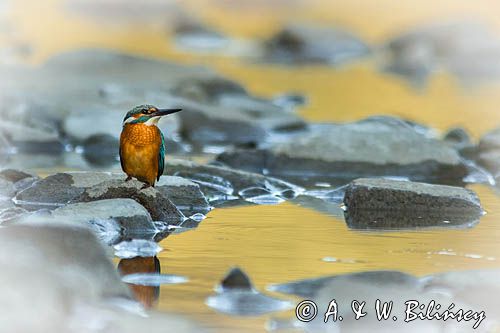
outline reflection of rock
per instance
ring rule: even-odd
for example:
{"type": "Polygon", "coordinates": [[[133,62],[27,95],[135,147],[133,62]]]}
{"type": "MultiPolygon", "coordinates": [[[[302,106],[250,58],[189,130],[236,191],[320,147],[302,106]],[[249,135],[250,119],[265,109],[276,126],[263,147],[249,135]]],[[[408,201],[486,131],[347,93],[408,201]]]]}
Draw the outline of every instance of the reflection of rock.
{"type": "MultiPolygon", "coordinates": [[[[118,265],[118,270],[123,276],[138,273],[160,273],[161,269],[160,262],[156,256],[152,257],[138,257],[125,259],[121,259],[118,265]]],[[[133,284],[128,284],[134,296],[134,298],[147,308],[151,308],[158,302],[160,291],[160,287],[145,286],[133,284]]]]}
{"type": "Polygon", "coordinates": [[[210,307],[218,311],[232,315],[245,316],[256,316],[271,312],[288,310],[293,307],[291,302],[285,301],[267,296],[262,294],[253,288],[248,276],[238,268],[233,268],[226,276],[223,280],[221,285],[218,287],[217,294],[206,299],[206,304],[210,307]]]}
{"type": "Polygon", "coordinates": [[[449,70],[463,79],[473,79],[496,78],[500,77],[500,64],[498,60],[500,53],[500,39],[480,24],[456,23],[448,23],[446,24],[437,24],[416,29],[401,35],[388,42],[384,51],[384,66],[386,70],[408,77],[416,82],[423,83],[430,74],[437,69],[444,68],[449,70]]]}
{"type": "Polygon", "coordinates": [[[439,226],[445,227],[461,225],[470,226],[478,222],[483,213],[479,199],[475,193],[464,188],[384,179],[357,179],[347,187],[343,203],[347,206],[346,215],[346,221],[349,227],[359,229],[390,229],[439,226]]]}
{"type": "Polygon", "coordinates": [[[466,168],[461,162],[458,153],[444,142],[426,137],[415,128],[407,123],[396,118],[376,117],[353,123],[337,124],[320,127],[313,132],[295,136],[293,140],[283,143],[278,143],[266,149],[250,150],[241,149],[223,153],[217,157],[218,161],[235,168],[301,181],[308,178],[319,178],[323,181],[348,180],[361,177],[380,176],[398,176],[407,177],[413,180],[452,183],[460,182],[466,174],[466,168]]]}
{"type": "Polygon", "coordinates": [[[239,198],[246,199],[251,198],[245,196],[249,189],[259,189],[273,196],[284,198],[294,198],[301,190],[301,188],[277,179],[261,175],[213,165],[203,165],[188,161],[182,160],[168,160],[164,169],[166,174],[181,176],[199,184],[201,189],[207,197],[210,202],[231,200],[239,198]]]}
{"type": "Polygon", "coordinates": [[[294,25],[285,28],[265,43],[265,59],[270,61],[290,64],[313,63],[323,63],[335,65],[343,63],[347,61],[365,56],[370,52],[369,47],[363,42],[352,34],[340,29],[294,25]]]}

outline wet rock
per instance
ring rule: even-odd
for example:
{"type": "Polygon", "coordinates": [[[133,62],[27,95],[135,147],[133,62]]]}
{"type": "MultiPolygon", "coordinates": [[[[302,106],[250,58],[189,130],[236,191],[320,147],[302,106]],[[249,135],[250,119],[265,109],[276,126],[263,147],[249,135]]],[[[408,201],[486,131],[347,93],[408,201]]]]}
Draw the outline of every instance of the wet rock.
{"type": "Polygon", "coordinates": [[[296,136],[291,141],[274,144],[270,148],[253,150],[239,149],[223,153],[217,157],[217,161],[237,169],[267,174],[303,183],[312,179],[321,179],[321,181],[343,182],[361,177],[384,176],[392,176],[407,177],[412,180],[448,183],[460,183],[467,172],[466,167],[462,164],[458,153],[444,142],[427,137],[407,123],[396,118],[376,118],[364,119],[356,123],[336,124],[319,127],[316,131],[296,136]]]}
{"type": "Polygon", "coordinates": [[[260,189],[273,196],[288,199],[295,198],[302,190],[302,188],[280,180],[258,174],[241,171],[225,167],[210,165],[203,165],[184,160],[169,160],[166,164],[164,173],[183,177],[197,183],[211,204],[220,201],[224,201],[238,199],[247,199],[252,197],[245,197],[246,190],[251,189],[260,189]]]}
{"type": "Polygon", "coordinates": [[[159,191],[153,187],[143,188],[144,184],[134,179],[126,182],[120,179],[115,179],[102,182],[86,189],[82,194],[71,201],[72,203],[83,202],[90,202],[98,200],[123,198],[124,199],[130,198],[134,200],[144,207],[149,213],[154,221],[160,221],[167,222],[171,224],[179,224],[184,220],[184,216],[168,198],[159,191]]]}
{"type": "Polygon", "coordinates": [[[217,289],[217,294],[206,298],[206,304],[217,311],[232,315],[243,316],[256,316],[271,312],[290,310],[293,306],[291,302],[285,301],[267,296],[254,289],[247,275],[238,268],[232,268],[223,280],[221,285],[217,289]]]}
{"type": "MultiPolygon", "coordinates": [[[[0,184],[4,184],[6,190],[8,188],[15,194],[24,189],[30,186],[39,179],[38,176],[19,170],[13,169],[3,169],[0,173],[0,184]],[[12,182],[12,187],[11,189],[7,182],[12,182]]],[[[0,194],[5,193],[0,188],[0,194]]],[[[11,192],[9,198],[11,198],[14,196],[11,192]]]]}
{"type": "Polygon", "coordinates": [[[300,25],[292,25],[285,28],[265,43],[265,59],[270,61],[291,64],[322,63],[337,65],[358,58],[368,55],[370,51],[369,47],[357,37],[350,33],[341,29],[300,25]]]}
{"type": "Polygon", "coordinates": [[[386,44],[384,56],[384,66],[386,70],[405,76],[418,83],[424,83],[429,75],[438,69],[445,68],[464,80],[498,78],[500,74],[500,66],[497,60],[500,53],[500,39],[482,25],[471,23],[439,23],[410,31],[393,39],[386,44]]]}
{"type": "Polygon", "coordinates": [[[248,94],[244,87],[234,81],[220,77],[215,77],[211,76],[203,77],[198,76],[196,77],[191,77],[180,81],[172,90],[173,94],[196,102],[203,103],[218,104],[224,96],[232,95],[243,96],[248,96],[248,94]]]}
{"type": "Polygon", "coordinates": [[[68,220],[76,224],[88,224],[95,220],[111,219],[117,222],[121,227],[124,234],[141,234],[156,233],[156,228],[148,211],[142,205],[131,199],[107,199],[96,201],[69,204],[53,211],[52,216],[57,219],[63,219],[68,220]]]}
{"type": "Polygon", "coordinates": [[[201,190],[199,185],[185,178],[173,176],[164,176],[156,183],[155,188],[172,202],[184,215],[189,216],[198,213],[206,214],[212,209],[201,190]]]}
{"type": "Polygon", "coordinates": [[[15,196],[16,190],[15,192],[14,184],[11,182],[7,180],[0,178],[0,199],[6,200],[15,196]]]}
{"type": "Polygon", "coordinates": [[[384,229],[442,226],[440,227],[460,226],[471,226],[478,222],[483,212],[478,196],[472,191],[464,188],[384,179],[357,179],[347,187],[344,199],[346,207],[346,221],[349,227],[357,229],[384,229]]]}

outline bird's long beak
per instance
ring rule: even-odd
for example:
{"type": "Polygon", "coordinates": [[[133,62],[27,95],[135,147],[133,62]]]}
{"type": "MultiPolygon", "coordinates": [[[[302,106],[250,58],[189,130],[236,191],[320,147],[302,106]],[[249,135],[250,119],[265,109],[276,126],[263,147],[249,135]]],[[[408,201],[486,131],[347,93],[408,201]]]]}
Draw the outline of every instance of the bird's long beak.
{"type": "Polygon", "coordinates": [[[183,110],[181,109],[159,109],[158,111],[152,114],[151,113],[151,117],[159,117],[172,114],[183,110]]]}

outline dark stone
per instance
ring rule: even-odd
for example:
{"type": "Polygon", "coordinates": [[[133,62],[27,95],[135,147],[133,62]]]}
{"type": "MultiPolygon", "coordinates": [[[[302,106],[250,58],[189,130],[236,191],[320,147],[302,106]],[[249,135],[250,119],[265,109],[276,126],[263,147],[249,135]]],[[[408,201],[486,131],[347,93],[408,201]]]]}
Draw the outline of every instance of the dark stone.
{"type": "Polygon", "coordinates": [[[98,134],[88,137],[83,143],[83,155],[86,160],[91,164],[97,166],[103,167],[110,166],[116,163],[119,153],[119,142],[116,138],[106,134],[98,134]]]}
{"type": "Polygon", "coordinates": [[[455,128],[451,129],[443,136],[443,140],[450,143],[450,144],[458,149],[463,149],[461,148],[472,146],[472,142],[470,137],[468,133],[465,129],[458,127],[460,128],[455,128]]]}
{"type": "Polygon", "coordinates": [[[461,225],[470,226],[478,222],[483,213],[479,199],[475,193],[464,188],[384,179],[357,179],[348,186],[344,198],[344,203],[347,207],[346,214],[346,221],[349,227],[357,229],[399,229],[421,227],[433,227],[437,226],[446,227],[461,225]]]}
{"type": "Polygon", "coordinates": [[[225,277],[221,282],[220,286],[222,290],[226,291],[227,290],[252,290],[253,286],[248,276],[240,268],[236,267],[230,270],[225,277]]]}

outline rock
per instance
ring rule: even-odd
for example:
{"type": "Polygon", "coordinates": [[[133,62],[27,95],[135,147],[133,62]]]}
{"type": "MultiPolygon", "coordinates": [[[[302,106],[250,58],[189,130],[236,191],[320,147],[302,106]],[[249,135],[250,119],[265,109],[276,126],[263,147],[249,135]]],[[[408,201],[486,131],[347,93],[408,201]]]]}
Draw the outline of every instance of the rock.
{"type": "Polygon", "coordinates": [[[86,189],[81,195],[71,200],[72,203],[83,202],[92,202],[98,200],[123,198],[121,199],[133,199],[145,208],[149,213],[154,221],[161,221],[176,225],[184,221],[184,216],[168,198],[159,191],[153,187],[143,188],[144,184],[134,179],[127,182],[120,179],[115,179],[102,182],[86,189]]]}
{"type": "Polygon", "coordinates": [[[156,255],[164,249],[157,244],[157,243],[149,240],[137,239],[131,239],[133,240],[120,242],[119,244],[114,245],[115,252],[115,256],[116,256],[122,259],[128,259],[138,257],[156,257],[156,255]]]}
{"type": "Polygon", "coordinates": [[[279,32],[269,40],[265,42],[265,54],[264,59],[269,61],[290,64],[323,63],[333,65],[338,65],[345,62],[368,55],[370,51],[369,47],[357,37],[346,31],[336,28],[319,27],[300,25],[290,25],[279,32]]]}
{"type": "Polygon", "coordinates": [[[490,173],[491,172],[494,177],[498,178],[500,175],[500,148],[499,150],[491,151],[481,152],[477,158],[478,163],[483,167],[487,169],[490,173]]]}
{"type": "Polygon", "coordinates": [[[184,214],[188,216],[198,213],[206,214],[212,209],[201,190],[199,185],[185,178],[173,176],[164,176],[156,183],[155,188],[166,197],[184,214]]]}
{"type": "Polygon", "coordinates": [[[438,226],[447,227],[460,225],[471,226],[478,222],[483,212],[478,196],[472,191],[464,188],[384,179],[357,179],[348,186],[344,198],[344,203],[346,207],[346,221],[349,227],[357,229],[382,229],[405,228],[438,226]]]}
{"type": "Polygon", "coordinates": [[[0,195],[3,195],[5,197],[12,198],[15,194],[24,189],[30,186],[39,179],[38,176],[19,170],[13,169],[3,169],[0,173],[0,195]]]}
{"type": "Polygon", "coordinates": [[[16,193],[15,188],[13,183],[9,181],[2,178],[0,178],[0,200],[7,200],[13,197],[16,193]]]}
{"type": "Polygon", "coordinates": [[[462,128],[458,127],[459,128],[454,128],[449,130],[443,137],[444,141],[449,143],[454,147],[459,150],[464,148],[472,146],[472,142],[470,137],[466,130],[462,128]]]}
{"type": "Polygon", "coordinates": [[[206,304],[210,307],[220,312],[232,315],[243,316],[257,316],[271,312],[287,310],[293,308],[293,303],[264,295],[253,288],[248,276],[238,268],[233,268],[228,273],[217,290],[217,295],[209,296],[206,300],[206,304]]]}
{"type": "Polygon", "coordinates": [[[219,50],[228,45],[229,39],[220,32],[205,26],[200,22],[192,18],[187,17],[183,17],[177,21],[173,31],[176,43],[180,48],[195,51],[203,52],[219,50]]]}
{"type": "Polygon", "coordinates": [[[500,74],[500,67],[496,59],[500,53],[500,39],[482,25],[472,23],[440,23],[415,29],[390,40],[383,49],[384,69],[405,76],[416,82],[424,83],[429,75],[436,70],[443,68],[449,70],[463,80],[498,78],[500,74]]]}
{"type": "Polygon", "coordinates": [[[315,179],[340,183],[361,177],[386,176],[407,177],[412,180],[448,183],[461,183],[463,178],[467,173],[467,169],[461,162],[460,157],[456,151],[443,142],[425,136],[407,123],[395,118],[371,118],[354,123],[338,124],[320,127],[316,131],[297,136],[288,142],[274,144],[270,148],[253,150],[242,149],[221,153],[216,160],[233,168],[255,172],[264,173],[298,182],[308,182],[315,179]]]}
{"type": "Polygon", "coordinates": [[[234,81],[220,77],[215,77],[211,76],[205,77],[195,76],[197,77],[189,77],[180,81],[172,90],[173,94],[193,101],[201,103],[218,104],[224,97],[229,95],[244,96],[248,96],[248,94],[244,87],[234,81]]]}
{"type": "MultiPolygon", "coordinates": [[[[181,120],[181,135],[186,139],[192,142],[202,145],[213,143],[228,145],[232,144],[237,145],[254,145],[263,143],[274,133],[279,133],[305,128],[305,122],[296,115],[285,112],[270,103],[266,105],[267,109],[260,108],[261,104],[256,105],[260,109],[256,110],[255,103],[244,108],[224,105],[224,103],[229,104],[233,104],[234,100],[226,96],[224,102],[216,106],[201,104],[186,100],[181,100],[177,103],[186,111],[178,114],[181,120]]],[[[248,98],[244,97],[245,102],[248,102],[248,98]]]]}
{"type": "Polygon", "coordinates": [[[482,137],[480,141],[479,146],[480,151],[484,152],[492,150],[500,150],[500,128],[489,132],[482,137]]]}
{"type": "Polygon", "coordinates": [[[86,161],[90,164],[94,166],[103,167],[109,167],[115,164],[119,158],[119,140],[118,140],[111,136],[106,134],[98,134],[88,137],[83,143],[83,155],[86,161]]]}
{"type": "Polygon", "coordinates": [[[106,255],[105,250],[92,233],[83,228],[63,226],[16,226],[0,229],[0,262],[2,266],[2,273],[0,277],[0,301],[5,307],[1,313],[9,320],[2,325],[4,330],[15,332],[66,332],[70,333],[93,332],[101,330],[129,333],[145,330],[149,332],[162,332],[167,326],[178,332],[199,332],[200,328],[194,323],[169,314],[148,313],[147,318],[132,300],[127,286],[121,282],[112,262],[106,255]]]}
{"type": "Polygon", "coordinates": [[[259,189],[276,197],[291,199],[298,195],[302,190],[302,188],[280,180],[258,174],[241,171],[225,167],[210,165],[203,165],[184,160],[168,160],[165,167],[165,174],[180,176],[188,179],[200,185],[201,190],[203,191],[209,202],[214,203],[220,201],[234,200],[239,198],[244,200],[252,197],[244,195],[248,190],[259,189]]]}
{"type": "MultiPolygon", "coordinates": [[[[0,229],[1,251],[0,260],[5,273],[6,267],[16,266],[28,268],[34,271],[51,271],[55,275],[75,292],[86,297],[124,297],[129,298],[130,294],[126,286],[122,283],[111,261],[107,256],[103,247],[92,233],[85,228],[64,226],[14,226],[0,229]]],[[[30,277],[35,280],[35,276],[30,277]]]]}
{"type": "Polygon", "coordinates": [[[131,199],[107,199],[96,201],[69,204],[53,211],[52,216],[57,219],[63,219],[71,221],[76,224],[90,224],[94,220],[98,220],[111,219],[117,222],[121,227],[123,233],[136,235],[156,233],[156,228],[148,211],[142,205],[131,199]]]}

